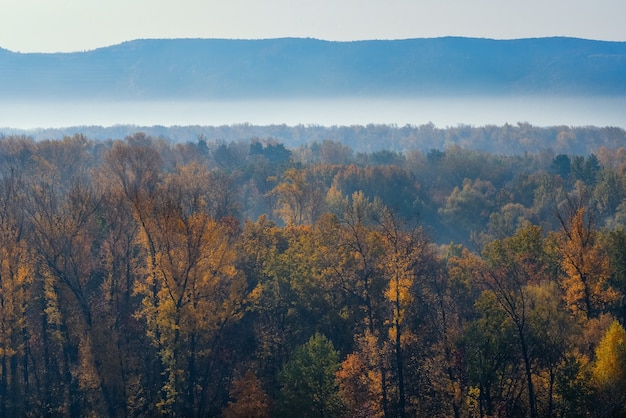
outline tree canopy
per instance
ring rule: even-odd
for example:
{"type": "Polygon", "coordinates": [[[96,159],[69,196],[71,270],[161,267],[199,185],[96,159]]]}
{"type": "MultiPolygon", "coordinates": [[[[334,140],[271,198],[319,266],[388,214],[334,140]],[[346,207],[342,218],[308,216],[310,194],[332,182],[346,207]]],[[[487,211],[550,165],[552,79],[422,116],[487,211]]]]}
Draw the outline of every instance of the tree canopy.
{"type": "Polygon", "coordinates": [[[269,139],[228,144],[206,142],[176,144],[144,134],[119,140],[96,141],[80,135],[51,142],[13,136],[0,140],[0,416],[179,416],[468,417],[619,416],[624,413],[626,358],[624,323],[626,316],[626,152],[621,148],[592,155],[530,154],[513,157],[451,147],[440,151],[355,154],[347,145],[330,142],[293,149],[269,139]]]}

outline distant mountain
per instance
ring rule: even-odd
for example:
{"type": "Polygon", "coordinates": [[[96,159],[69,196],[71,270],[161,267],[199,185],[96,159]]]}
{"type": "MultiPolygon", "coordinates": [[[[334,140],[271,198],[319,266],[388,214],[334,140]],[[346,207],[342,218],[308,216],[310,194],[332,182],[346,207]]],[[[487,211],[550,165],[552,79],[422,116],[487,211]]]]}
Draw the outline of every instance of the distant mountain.
{"type": "Polygon", "coordinates": [[[547,38],[504,40],[446,37],[447,38],[337,42],[295,38],[256,40],[189,39],[163,40],[138,40],[85,52],[45,54],[39,53],[16,53],[0,48],[0,98],[86,98],[99,100],[112,99],[181,99],[356,96],[411,96],[437,94],[515,94],[626,95],[626,42],[609,42],[567,38],[547,38]]]}

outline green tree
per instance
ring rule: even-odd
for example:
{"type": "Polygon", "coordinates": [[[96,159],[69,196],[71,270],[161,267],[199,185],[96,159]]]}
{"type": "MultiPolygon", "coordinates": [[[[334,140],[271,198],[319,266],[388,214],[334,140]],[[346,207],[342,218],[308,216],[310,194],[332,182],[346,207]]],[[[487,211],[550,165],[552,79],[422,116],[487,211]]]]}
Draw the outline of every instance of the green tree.
{"type": "Polygon", "coordinates": [[[595,183],[599,172],[601,168],[598,159],[595,154],[590,154],[586,159],[582,156],[577,156],[573,157],[571,165],[571,170],[576,179],[583,181],[587,185],[591,185],[595,183]]]}
{"type": "Polygon", "coordinates": [[[570,157],[564,154],[560,154],[555,157],[552,162],[551,167],[553,172],[561,177],[562,179],[567,180],[571,170],[571,162],[570,157]]]}
{"type": "Polygon", "coordinates": [[[338,417],[343,415],[344,407],[339,392],[339,388],[336,375],[340,367],[338,352],[334,348],[332,342],[320,334],[315,334],[303,345],[297,348],[292,358],[285,365],[280,374],[279,379],[281,386],[279,397],[280,416],[309,418],[310,417],[338,417]]]}
{"type": "MultiPolygon", "coordinates": [[[[538,284],[527,285],[526,290],[529,300],[530,310],[528,314],[529,333],[536,351],[535,360],[536,374],[537,400],[540,416],[553,416],[556,411],[566,409],[571,399],[567,399],[567,393],[559,392],[557,380],[571,364],[573,348],[572,337],[580,332],[576,322],[566,310],[561,289],[557,282],[552,280],[546,280],[538,284]]],[[[571,383],[576,384],[576,377],[572,376],[571,383]]]]}
{"type": "Polygon", "coordinates": [[[476,303],[476,311],[481,316],[465,325],[462,343],[465,365],[465,372],[468,377],[469,390],[466,395],[467,403],[477,402],[477,412],[480,417],[505,415],[505,411],[518,409],[519,400],[517,395],[523,391],[524,383],[520,377],[522,373],[515,346],[516,332],[515,326],[499,304],[495,295],[492,291],[486,290],[482,294],[476,303]]]}
{"type": "Polygon", "coordinates": [[[615,223],[615,213],[619,205],[626,197],[626,177],[623,173],[621,174],[616,170],[604,168],[598,174],[598,184],[593,188],[592,199],[592,207],[597,208],[599,214],[609,220],[609,223],[615,223]]]}
{"type": "Polygon", "coordinates": [[[552,269],[550,258],[544,249],[543,240],[540,227],[530,226],[521,229],[512,237],[490,243],[483,252],[486,263],[481,274],[484,283],[493,294],[495,299],[500,305],[516,331],[519,353],[523,362],[527,388],[529,415],[533,417],[538,417],[538,411],[533,372],[533,364],[536,356],[533,349],[532,328],[530,322],[530,314],[532,310],[531,297],[529,293],[529,285],[538,284],[550,277],[549,273],[552,269]]]}
{"type": "Polygon", "coordinates": [[[365,166],[349,165],[339,169],[332,181],[333,186],[346,196],[352,196],[357,192],[362,193],[369,201],[379,200],[385,205],[393,209],[405,218],[414,218],[422,209],[419,193],[419,186],[414,176],[411,172],[397,165],[365,166]]]}
{"type": "Polygon", "coordinates": [[[452,192],[448,197],[444,206],[438,211],[450,225],[454,225],[455,229],[459,227],[464,228],[466,234],[483,229],[495,207],[496,189],[490,181],[484,181],[480,179],[473,180],[464,178],[462,188],[455,187],[452,192]]]}
{"type": "Polygon", "coordinates": [[[626,247],[626,233],[623,228],[602,233],[602,241],[607,250],[609,261],[609,270],[610,274],[609,285],[619,292],[619,298],[616,298],[615,315],[624,323],[626,323],[626,253],[624,250],[626,247]]]}
{"type": "Polygon", "coordinates": [[[320,294],[313,281],[307,277],[307,263],[313,250],[310,246],[305,252],[299,252],[296,248],[301,243],[306,244],[311,235],[311,226],[291,226],[280,228],[263,216],[256,222],[246,222],[239,247],[240,253],[240,267],[248,279],[248,288],[252,289],[248,312],[253,321],[253,331],[256,342],[255,358],[258,362],[259,378],[272,382],[289,355],[297,345],[306,340],[307,335],[303,336],[307,328],[317,326],[315,315],[309,316],[305,307],[309,302],[301,299],[300,291],[305,293],[301,297],[314,299],[320,294]],[[295,279],[302,279],[304,283],[295,283],[295,279]],[[313,293],[309,295],[306,291],[310,289],[313,293]]]}

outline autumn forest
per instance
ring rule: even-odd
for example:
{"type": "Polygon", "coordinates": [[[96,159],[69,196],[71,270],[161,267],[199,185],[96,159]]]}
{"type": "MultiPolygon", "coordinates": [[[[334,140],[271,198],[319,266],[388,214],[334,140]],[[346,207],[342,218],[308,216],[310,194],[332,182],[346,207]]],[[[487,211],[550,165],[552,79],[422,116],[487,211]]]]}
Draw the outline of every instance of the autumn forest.
{"type": "Polygon", "coordinates": [[[0,138],[0,416],[141,417],[593,417],[626,415],[626,148],[601,146],[584,155],[543,149],[509,156],[452,145],[445,149],[357,152],[344,143],[327,139],[290,147],[270,138],[224,142],[203,138],[179,143],[140,133],[118,140],[93,140],[79,134],[59,140],[36,140],[22,135],[0,138]]]}

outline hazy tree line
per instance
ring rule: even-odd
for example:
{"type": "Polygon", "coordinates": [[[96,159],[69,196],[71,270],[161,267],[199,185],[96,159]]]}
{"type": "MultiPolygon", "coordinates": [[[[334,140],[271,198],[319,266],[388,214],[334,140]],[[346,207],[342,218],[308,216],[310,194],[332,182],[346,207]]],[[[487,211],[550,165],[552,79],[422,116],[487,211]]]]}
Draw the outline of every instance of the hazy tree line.
{"type": "Polygon", "coordinates": [[[576,155],[587,155],[595,152],[601,147],[612,149],[623,146],[626,134],[623,128],[584,126],[579,127],[561,126],[540,127],[521,122],[516,124],[476,126],[466,125],[438,127],[431,123],[420,125],[403,125],[376,124],[343,126],[301,125],[291,126],[283,124],[263,126],[248,124],[240,124],[217,126],[161,126],[139,127],[131,125],[117,125],[109,127],[93,126],[23,130],[4,128],[0,132],[0,138],[5,136],[28,135],[36,140],[59,139],[74,135],[77,131],[94,140],[106,140],[112,138],[122,138],[140,133],[156,138],[164,138],[175,143],[195,142],[197,138],[217,139],[226,143],[254,138],[273,138],[292,149],[316,142],[320,143],[328,139],[347,145],[356,153],[370,153],[385,150],[399,152],[418,150],[425,153],[432,149],[444,149],[455,145],[465,149],[507,155],[519,155],[548,149],[557,154],[576,155]]]}
{"type": "Polygon", "coordinates": [[[357,152],[344,143],[324,139],[292,148],[274,140],[175,143],[138,133],[123,140],[94,141],[79,135],[58,140],[35,141],[26,137],[4,137],[0,144],[0,417],[33,416],[430,417],[557,417],[622,416],[626,413],[626,149],[599,147],[594,154],[534,153],[504,155],[451,146],[432,150],[357,152]]]}

